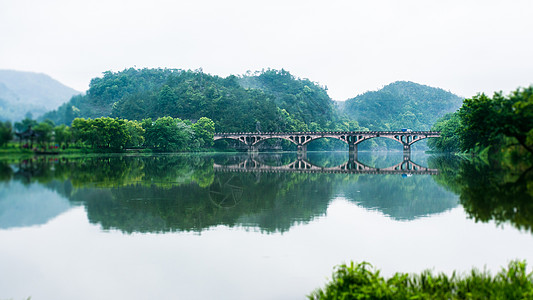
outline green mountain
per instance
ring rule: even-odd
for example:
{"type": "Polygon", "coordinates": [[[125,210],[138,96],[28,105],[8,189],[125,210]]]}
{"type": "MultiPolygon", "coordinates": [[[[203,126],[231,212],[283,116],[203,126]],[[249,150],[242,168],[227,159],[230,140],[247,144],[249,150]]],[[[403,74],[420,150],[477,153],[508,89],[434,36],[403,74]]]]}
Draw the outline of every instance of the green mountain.
{"type": "Polygon", "coordinates": [[[296,79],[288,72],[282,69],[281,71],[269,70],[239,78],[240,85],[248,89],[258,89],[274,96],[274,103],[279,107],[286,110],[290,114],[301,120],[308,125],[310,130],[314,131],[313,127],[326,128],[331,127],[331,122],[337,119],[336,113],[334,109],[334,103],[329,96],[325,88],[307,79],[296,79]]]}
{"type": "Polygon", "coordinates": [[[333,102],[322,87],[306,79],[298,79],[286,71],[269,70],[249,76],[237,77],[232,75],[224,78],[203,73],[201,70],[189,71],[174,69],[137,69],[132,68],[119,72],[105,72],[103,77],[93,79],[86,95],[75,97],[55,111],[46,114],[43,118],[48,118],[57,123],[69,124],[76,117],[92,118],[106,116],[137,120],[167,116],[194,121],[202,117],[207,117],[215,121],[216,131],[299,131],[328,129],[335,117],[333,102]]]}
{"type": "Polygon", "coordinates": [[[21,120],[28,112],[35,116],[39,116],[52,109],[56,109],[62,104],[68,101],[74,95],[79,94],[79,92],[62,84],[45,74],[8,70],[0,70],[0,121],[8,120],[15,121],[21,120]]]}
{"type": "Polygon", "coordinates": [[[435,88],[411,82],[402,81],[398,81],[388,85],[377,91],[371,91],[347,100],[342,107],[342,111],[348,118],[356,120],[360,126],[373,130],[399,130],[402,128],[409,128],[417,130],[429,130],[436,120],[445,114],[457,110],[462,104],[462,98],[452,93],[439,88],[435,88]]]}

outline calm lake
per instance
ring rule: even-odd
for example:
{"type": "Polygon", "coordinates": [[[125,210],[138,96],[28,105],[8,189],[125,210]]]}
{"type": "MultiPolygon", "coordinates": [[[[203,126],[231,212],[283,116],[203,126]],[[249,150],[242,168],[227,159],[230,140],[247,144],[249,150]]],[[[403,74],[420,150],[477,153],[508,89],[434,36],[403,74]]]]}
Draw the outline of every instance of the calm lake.
{"type": "Polygon", "coordinates": [[[513,259],[524,259],[533,265],[533,201],[532,172],[504,174],[500,170],[451,157],[435,156],[414,152],[406,159],[401,152],[374,153],[361,151],[355,160],[350,160],[347,153],[338,152],[328,153],[310,152],[300,161],[296,153],[254,154],[195,154],[135,156],[119,155],[71,157],[41,157],[25,160],[0,160],[0,299],[127,299],[302,299],[329,279],[334,267],[342,263],[368,261],[388,276],[396,272],[418,272],[427,268],[438,272],[467,271],[473,267],[486,268],[494,273],[513,259]]]}

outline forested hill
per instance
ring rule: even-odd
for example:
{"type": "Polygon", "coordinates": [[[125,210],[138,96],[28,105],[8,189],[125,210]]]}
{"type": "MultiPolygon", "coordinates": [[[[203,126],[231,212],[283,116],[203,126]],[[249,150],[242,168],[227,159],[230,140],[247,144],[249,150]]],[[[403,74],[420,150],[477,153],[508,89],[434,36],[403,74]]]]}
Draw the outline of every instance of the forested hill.
{"type": "Polygon", "coordinates": [[[36,117],[46,112],[57,108],[62,104],[68,101],[71,97],[79,92],[60,83],[47,75],[38,73],[9,70],[0,70],[0,121],[6,120],[15,121],[23,119],[28,112],[36,117]]]}
{"type": "Polygon", "coordinates": [[[373,130],[398,130],[402,128],[410,128],[418,130],[429,130],[438,118],[449,112],[456,111],[462,104],[462,98],[458,96],[439,88],[435,88],[411,82],[402,81],[398,81],[388,85],[377,91],[367,92],[354,98],[346,100],[343,111],[348,118],[357,120],[360,126],[373,130]]]}
{"type": "Polygon", "coordinates": [[[239,82],[244,88],[251,89],[258,89],[274,96],[274,100],[275,104],[308,125],[311,131],[316,131],[315,127],[324,128],[330,127],[328,122],[336,120],[336,113],[334,109],[334,103],[329,96],[324,88],[313,82],[307,79],[296,79],[288,72],[282,69],[281,71],[275,70],[269,70],[250,75],[244,76],[239,78],[239,82]]]}
{"type": "Polygon", "coordinates": [[[70,101],[56,110],[45,115],[43,119],[49,118],[56,123],[69,123],[76,117],[92,118],[107,116],[136,120],[169,116],[195,121],[202,117],[208,117],[215,122],[217,131],[254,131],[258,129],[265,131],[298,131],[330,129],[335,118],[332,101],[324,89],[308,80],[297,79],[285,71],[269,70],[249,76],[237,77],[232,75],[224,78],[203,73],[201,70],[191,71],[172,69],[135,69],[131,68],[120,72],[105,72],[103,77],[93,79],[86,95],[73,97],[70,101]]]}

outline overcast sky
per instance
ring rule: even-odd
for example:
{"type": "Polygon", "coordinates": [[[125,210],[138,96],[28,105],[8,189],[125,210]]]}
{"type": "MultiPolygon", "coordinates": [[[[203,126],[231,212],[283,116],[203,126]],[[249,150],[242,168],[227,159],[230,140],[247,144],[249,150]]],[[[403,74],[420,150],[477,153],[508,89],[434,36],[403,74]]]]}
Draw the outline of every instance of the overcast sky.
{"type": "Polygon", "coordinates": [[[106,70],[118,71],[131,67],[199,69],[214,75],[224,76],[269,68],[286,69],[299,78],[307,78],[327,87],[332,99],[345,100],[369,90],[376,90],[393,81],[407,80],[442,88],[468,98],[478,92],[508,91],[533,84],[533,0],[481,1],[458,0],[444,1],[418,0],[339,1],[281,0],[258,1],[246,0],[197,0],[193,1],[165,0],[82,0],[0,0],[0,68],[45,73],[67,85],[81,91],[87,90],[91,78],[99,76],[106,70]]]}

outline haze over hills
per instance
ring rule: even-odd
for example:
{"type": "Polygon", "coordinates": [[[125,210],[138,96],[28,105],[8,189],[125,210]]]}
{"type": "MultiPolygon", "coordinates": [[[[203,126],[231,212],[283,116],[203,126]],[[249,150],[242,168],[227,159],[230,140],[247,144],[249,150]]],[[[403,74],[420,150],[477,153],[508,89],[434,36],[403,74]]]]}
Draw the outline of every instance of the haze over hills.
{"type": "Polygon", "coordinates": [[[415,83],[406,81],[398,81],[388,85],[377,91],[370,91],[349,99],[342,105],[340,105],[342,111],[348,118],[356,120],[360,126],[373,130],[398,130],[402,128],[411,128],[419,130],[429,130],[436,120],[447,113],[455,111],[462,105],[463,98],[445,90],[415,83]]]}
{"type": "Polygon", "coordinates": [[[0,121],[4,120],[17,121],[23,119],[29,111],[33,117],[37,117],[51,110],[56,109],[62,104],[68,101],[74,95],[81,93],[64,85],[45,74],[10,70],[0,70],[0,121]]]}

